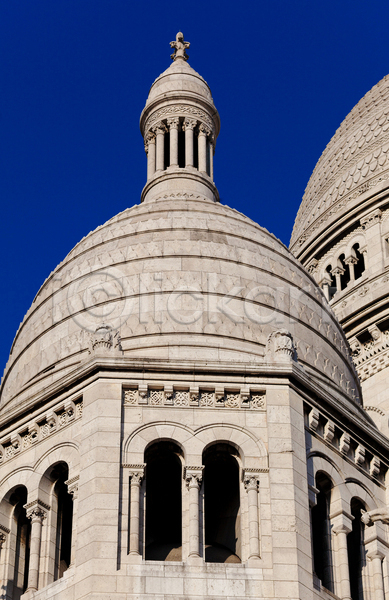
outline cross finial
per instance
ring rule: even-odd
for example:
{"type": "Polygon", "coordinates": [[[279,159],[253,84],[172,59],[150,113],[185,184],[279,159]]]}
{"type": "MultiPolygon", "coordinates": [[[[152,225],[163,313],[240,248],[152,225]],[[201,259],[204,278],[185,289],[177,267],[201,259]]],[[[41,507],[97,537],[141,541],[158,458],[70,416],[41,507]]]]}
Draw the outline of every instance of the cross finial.
{"type": "Polygon", "coordinates": [[[187,61],[189,57],[186,52],[186,49],[190,47],[190,43],[184,41],[184,36],[182,32],[178,32],[176,36],[176,40],[171,42],[170,41],[170,46],[175,49],[174,53],[171,56],[172,60],[176,60],[180,59],[186,61],[187,61]]]}

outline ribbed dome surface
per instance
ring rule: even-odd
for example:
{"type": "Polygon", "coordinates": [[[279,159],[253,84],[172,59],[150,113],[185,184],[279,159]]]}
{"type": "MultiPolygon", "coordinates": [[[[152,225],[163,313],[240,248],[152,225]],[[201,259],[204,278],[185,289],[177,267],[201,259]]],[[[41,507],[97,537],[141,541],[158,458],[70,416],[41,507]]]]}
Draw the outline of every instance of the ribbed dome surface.
{"type": "Polygon", "coordinates": [[[167,98],[178,93],[190,93],[202,96],[210,103],[213,103],[212,96],[209,86],[201,76],[184,60],[177,60],[172,63],[154,82],[151,86],[146,106],[150,103],[157,99],[167,98]]]}
{"type": "Polygon", "coordinates": [[[328,385],[337,385],[345,391],[358,393],[358,386],[343,332],[314,281],[283,244],[265,230],[239,212],[201,197],[172,194],[157,201],[127,209],[84,238],[70,253],[43,284],[17,333],[3,379],[0,405],[7,410],[21,403],[28,397],[69,374],[88,358],[91,336],[103,322],[120,332],[124,357],[137,359],[180,360],[192,364],[198,361],[217,363],[223,361],[235,364],[262,364],[267,361],[265,350],[269,334],[283,327],[290,331],[297,347],[298,361],[310,373],[328,385]]]}
{"type": "Polygon", "coordinates": [[[292,251],[297,255],[299,249],[308,240],[314,237],[349,210],[351,205],[362,194],[389,178],[389,75],[380,80],[359,102],[346,117],[325,149],[317,164],[309,181],[296,218],[291,240],[292,251]]]}

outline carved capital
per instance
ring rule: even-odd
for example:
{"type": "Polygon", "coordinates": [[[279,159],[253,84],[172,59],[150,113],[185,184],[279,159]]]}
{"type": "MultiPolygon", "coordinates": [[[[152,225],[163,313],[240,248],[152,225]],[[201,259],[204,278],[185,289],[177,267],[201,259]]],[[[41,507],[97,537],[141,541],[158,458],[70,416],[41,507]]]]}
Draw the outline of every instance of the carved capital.
{"type": "Polygon", "coordinates": [[[183,125],[183,130],[185,131],[188,129],[192,129],[192,130],[196,127],[197,123],[197,120],[195,119],[190,118],[186,117],[184,120],[183,125]]]}
{"type": "Polygon", "coordinates": [[[373,525],[376,521],[380,521],[385,524],[389,524],[389,512],[387,508],[380,508],[374,509],[370,511],[366,511],[362,510],[361,521],[368,527],[373,525]]]}
{"type": "Polygon", "coordinates": [[[143,480],[146,466],[145,464],[132,464],[131,465],[127,465],[125,466],[129,467],[129,472],[130,482],[131,486],[140,486],[143,480]]]}
{"type": "Polygon", "coordinates": [[[78,498],[78,491],[79,477],[78,475],[64,482],[66,484],[68,489],[68,493],[72,496],[73,501],[78,498]]]}
{"type": "Polygon", "coordinates": [[[185,468],[185,479],[186,485],[188,489],[195,487],[195,488],[199,489],[202,481],[202,472],[205,466],[189,466],[185,468]]]}
{"type": "Polygon", "coordinates": [[[167,119],[167,123],[170,129],[178,129],[179,123],[179,117],[171,117],[167,119]]]}
{"type": "Polygon", "coordinates": [[[282,360],[291,360],[289,359],[297,360],[297,355],[296,348],[291,333],[285,329],[281,329],[271,333],[268,337],[265,354],[269,359],[282,360]]]}
{"type": "Polygon", "coordinates": [[[27,518],[31,520],[32,523],[39,521],[41,522],[46,518],[47,514],[51,507],[47,505],[39,499],[31,502],[23,506],[25,507],[26,513],[27,518]]]}
{"type": "Polygon", "coordinates": [[[157,122],[153,127],[151,131],[155,133],[157,135],[161,134],[165,134],[167,131],[167,129],[164,123],[162,122],[157,122]]]}
{"type": "Polygon", "coordinates": [[[253,471],[248,469],[245,469],[243,475],[243,482],[246,492],[248,492],[252,490],[258,491],[259,487],[259,474],[257,471],[253,471]]]}
{"type": "Polygon", "coordinates": [[[5,533],[1,532],[0,533],[0,548],[1,550],[6,541],[7,537],[5,533]]]}
{"type": "Polygon", "coordinates": [[[211,130],[205,124],[201,123],[200,122],[199,129],[199,135],[210,136],[211,132],[211,130]]]}

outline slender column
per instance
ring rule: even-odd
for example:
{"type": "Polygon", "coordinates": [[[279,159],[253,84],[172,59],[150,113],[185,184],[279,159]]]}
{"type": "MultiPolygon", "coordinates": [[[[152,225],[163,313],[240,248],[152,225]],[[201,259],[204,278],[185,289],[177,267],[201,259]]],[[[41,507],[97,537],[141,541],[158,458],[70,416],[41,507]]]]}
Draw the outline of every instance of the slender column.
{"type": "Polygon", "coordinates": [[[199,492],[201,484],[203,466],[197,467],[187,467],[185,471],[185,478],[187,487],[189,491],[189,556],[193,556],[200,557],[199,516],[199,492]]]}
{"type": "Polygon", "coordinates": [[[197,122],[195,119],[185,118],[183,126],[184,126],[185,136],[185,157],[186,167],[190,166],[193,167],[194,160],[193,143],[194,129],[196,126],[197,122]]]}
{"type": "Polygon", "coordinates": [[[254,473],[246,470],[244,476],[243,482],[248,496],[248,508],[249,530],[249,558],[260,558],[259,537],[258,503],[259,476],[258,473],[254,473]]]}
{"type": "Polygon", "coordinates": [[[202,122],[199,127],[198,144],[199,166],[199,171],[206,173],[207,169],[207,158],[206,154],[207,148],[207,136],[210,135],[210,131],[202,122]]]}
{"type": "Polygon", "coordinates": [[[156,144],[155,133],[149,132],[146,137],[145,148],[147,155],[147,181],[154,175],[156,166],[156,144]]]}
{"type": "Polygon", "coordinates": [[[142,480],[144,476],[144,467],[140,467],[140,468],[129,473],[130,481],[130,525],[129,548],[129,553],[135,555],[139,555],[139,544],[140,522],[140,488],[142,480]]]}
{"type": "Polygon", "coordinates": [[[337,562],[339,570],[340,582],[340,596],[342,600],[351,600],[351,596],[349,576],[348,549],[347,551],[347,536],[352,529],[343,523],[334,528],[333,532],[336,537],[337,543],[337,562]]]}
{"type": "Polygon", "coordinates": [[[164,137],[166,130],[165,126],[162,122],[157,125],[154,129],[156,136],[156,171],[160,171],[164,170],[164,137]]]}
{"type": "Polygon", "coordinates": [[[358,261],[355,257],[351,256],[349,256],[349,257],[345,259],[345,264],[349,265],[350,275],[350,281],[353,282],[355,281],[355,270],[354,268],[358,261]]]}
{"type": "Polygon", "coordinates": [[[178,134],[179,118],[177,117],[167,119],[167,123],[169,127],[170,135],[170,166],[178,167],[178,134]]]}
{"type": "Polygon", "coordinates": [[[382,561],[384,557],[384,554],[377,550],[367,553],[368,559],[372,561],[373,578],[374,600],[385,600],[384,586],[382,568],[382,561]]]}
{"type": "Polygon", "coordinates": [[[214,148],[214,144],[213,137],[210,137],[209,143],[209,147],[210,165],[210,177],[213,182],[214,179],[214,173],[213,160],[214,148]]]}
{"type": "Polygon", "coordinates": [[[46,512],[43,510],[38,502],[34,502],[33,506],[25,506],[27,512],[27,516],[31,521],[30,557],[28,579],[28,584],[27,591],[32,590],[38,590],[39,569],[41,545],[42,529],[43,521],[46,516],[46,512]]]}
{"type": "Polygon", "coordinates": [[[75,561],[75,557],[77,538],[77,523],[78,501],[78,484],[79,476],[74,477],[65,482],[68,488],[68,492],[72,497],[73,502],[72,523],[71,551],[71,555],[70,566],[74,565],[75,561]]]}
{"type": "Polygon", "coordinates": [[[332,275],[335,276],[336,282],[337,292],[340,292],[341,290],[341,275],[343,275],[344,271],[344,269],[340,267],[335,267],[331,272],[332,275]]]}

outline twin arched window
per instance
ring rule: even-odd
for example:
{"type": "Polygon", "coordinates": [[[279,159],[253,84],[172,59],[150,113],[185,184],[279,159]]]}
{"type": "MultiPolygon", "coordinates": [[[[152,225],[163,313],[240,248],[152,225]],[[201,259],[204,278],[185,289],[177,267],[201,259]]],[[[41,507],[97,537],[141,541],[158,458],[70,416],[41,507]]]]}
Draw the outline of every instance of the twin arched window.
{"type": "MultiPolygon", "coordinates": [[[[220,443],[209,447],[203,454],[202,484],[199,491],[200,514],[199,518],[200,542],[206,562],[240,562],[241,548],[239,465],[237,459],[237,451],[231,445],[220,443]]],[[[145,457],[146,468],[145,481],[145,559],[151,560],[182,561],[182,527],[187,527],[186,519],[183,515],[184,471],[184,458],[181,448],[173,442],[162,441],[153,444],[146,450],[145,457]]]]}

